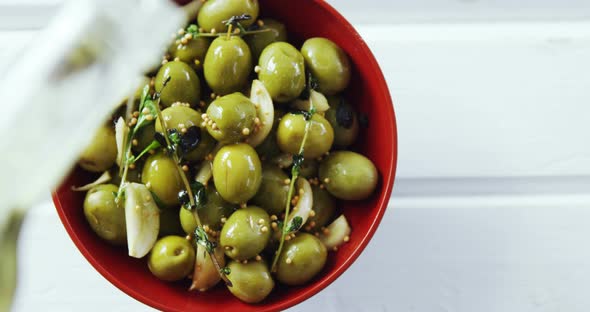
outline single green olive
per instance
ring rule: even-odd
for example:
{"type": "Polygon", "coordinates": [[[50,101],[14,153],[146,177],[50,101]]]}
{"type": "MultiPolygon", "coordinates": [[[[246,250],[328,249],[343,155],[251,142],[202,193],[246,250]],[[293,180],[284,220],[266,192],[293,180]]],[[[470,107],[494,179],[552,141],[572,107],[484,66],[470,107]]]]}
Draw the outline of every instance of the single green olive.
{"type": "Polygon", "coordinates": [[[167,107],[176,102],[188,103],[192,106],[197,105],[200,101],[200,79],[192,68],[184,62],[178,61],[171,61],[163,65],[158,72],[155,79],[155,87],[156,91],[161,92],[161,103],[167,107]],[[167,80],[168,82],[164,88],[164,84],[167,80]]]}
{"type": "MultiPolygon", "coordinates": [[[[309,158],[317,158],[323,155],[331,149],[333,143],[334,137],[333,129],[327,120],[319,114],[314,114],[311,119],[311,123],[304,149],[304,157],[309,158]]],[[[278,145],[283,152],[294,154],[298,153],[304,137],[306,125],[306,120],[302,114],[298,114],[288,113],[282,119],[277,130],[277,141],[278,145]]]]}
{"type": "Polygon", "coordinates": [[[277,271],[277,279],[281,282],[290,286],[303,285],[309,281],[320,272],[326,263],[327,255],[326,247],[322,244],[320,240],[313,235],[306,233],[299,233],[296,237],[285,243],[285,246],[278,260],[277,271]]]}
{"type": "Polygon", "coordinates": [[[224,36],[220,36],[213,41],[206,54],[203,66],[205,80],[214,93],[220,95],[224,95],[241,91],[244,86],[248,83],[248,78],[253,68],[253,64],[250,49],[243,39],[238,36],[233,36],[229,37],[224,36]]]}
{"type": "Polygon", "coordinates": [[[257,115],[255,106],[247,97],[237,92],[232,94],[221,97],[212,102],[207,109],[207,129],[210,135],[218,141],[224,143],[233,143],[241,141],[254,131],[254,122],[257,115]]]}
{"type": "Polygon", "coordinates": [[[306,67],[319,82],[319,91],[327,95],[333,95],[342,91],[347,87],[350,81],[351,73],[349,58],[342,49],[333,42],[325,38],[316,38],[306,40],[301,49],[305,62],[306,67]]]}
{"type": "Polygon", "coordinates": [[[313,199],[313,203],[312,208],[314,212],[314,216],[309,218],[306,224],[310,226],[311,230],[319,229],[327,225],[329,221],[333,219],[336,208],[336,201],[328,191],[321,187],[317,185],[312,185],[313,199]]]}
{"type": "Polygon", "coordinates": [[[214,29],[217,32],[223,32],[227,30],[227,27],[224,22],[228,20],[233,16],[237,16],[247,14],[251,16],[251,19],[242,21],[239,23],[246,28],[253,24],[259,16],[259,5],[258,0],[208,0],[203,5],[198,14],[197,19],[198,24],[205,32],[209,32],[214,29]]]}
{"type": "MultiPolygon", "coordinates": [[[[214,230],[219,230],[222,225],[221,218],[229,218],[230,216],[238,207],[237,205],[229,203],[223,199],[213,185],[208,185],[206,193],[206,204],[198,209],[198,212],[202,225],[207,225],[214,230]]],[[[180,220],[182,227],[187,234],[192,234],[197,226],[192,212],[185,209],[181,209],[179,215],[180,220]]]]}
{"type": "MultiPolygon", "coordinates": [[[[141,160],[133,164],[136,166],[133,168],[129,168],[127,173],[126,180],[127,182],[142,183],[141,178],[143,163],[141,160]]],[[[119,167],[115,165],[109,171],[111,177],[110,184],[119,185],[121,184],[121,178],[119,174],[119,167]]]]}
{"type": "Polygon", "coordinates": [[[154,139],[155,135],[155,123],[151,123],[141,128],[140,128],[135,137],[136,142],[133,142],[132,146],[132,150],[136,153],[140,153],[142,151],[152,143],[154,139]]]}
{"type": "Polygon", "coordinates": [[[281,119],[285,115],[285,111],[280,109],[275,108],[273,126],[269,134],[261,144],[256,147],[256,150],[259,155],[261,160],[270,160],[274,158],[279,155],[281,151],[277,143],[277,129],[281,119]]]}
{"type": "Polygon", "coordinates": [[[104,172],[114,165],[117,157],[117,149],[115,137],[115,132],[113,128],[105,125],[99,128],[90,142],[80,156],[78,164],[85,170],[93,172],[104,172]]]}
{"type": "Polygon", "coordinates": [[[254,149],[249,145],[243,143],[225,146],[219,150],[214,159],[213,164],[213,177],[215,186],[222,198],[231,203],[238,204],[245,203],[253,197],[257,192],[260,186],[262,180],[261,175],[261,165],[260,160],[254,149]]]}
{"type": "Polygon", "coordinates": [[[193,270],[195,261],[195,251],[189,240],[179,236],[167,236],[158,240],[152,249],[148,259],[148,268],[158,278],[165,281],[177,281],[186,278],[189,273],[193,270]]]}
{"type": "Polygon", "coordinates": [[[290,178],[286,173],[275,165],[265,164],[262,170],[262,183],[256,195],[251,200],[253,204],[261,207],[266,210],[270,214],[279,215],[285,208],[288,195],[289,184],[284,182],[290,178]]]}
{"type": "Polygon", "coordinates": [[[353,144],[357,139],[359,131],[359,125],[357,113],[351,105],[341,96],[329,96],[328,99],[330,107],[326,112],[325,117],[333,127],[334,131],[334,146],[341,148],[345,148],[353,144]]]}
{"type": "Polygon", "coordinates": [[[118,206],[115,200],[116,195],[118,191],[118,187],[111,184],[106,184],[97,186],[88,191],[84,200],[83,207],[85,217],[93,231],[100,237],[110,243],[117,245],[125,245],[127,241],[126,238],[126,231],[125,212],[124,207],[118,206]]]}
{"type": "Polygon", "coordinates": [[[250,35],[246,36],[245,39],[249,46],[254,60],[258,60],[262,52],[266,47],[272,43],[277,42],[287,42],[287,32],[286,28],[284,24],[276,20],[272,19],[262,19],[262,26],[258,29],[265,30],[265,32],[257,33],[250,35]]]}
{"type": "Polygon", "coordinates": [[[262,301],[270,294],[274,287],[274,282],[267,265],[264,261],[249,261],[248,263],[244,263],[237,261],[231,261],[227,266],[229,269],[230,273],[227,277],[231,282],[233,286],[228,286],[229,291],[240,300],[249,303],[256,303],[262,301]]]}
{"type": "Polygon", "coordinates": [[[290,44],[285,42],[276,42],[269,45],[262,51],[259,61],[260,70],[258,74],[258,77],[268,91],[274,101],[281,102],[287,102],[296,98],[301,94],[305,87],[305,71],[304,58],[298,50],[290,44]]]}
{"type": "Polygon", "coordinates": [[[170,48],[170,52],[172,59],[178,58],[181,61],[189,65],[196,71],[200,71],[206,54],[210,45],[210,39],[203,37],[197,37],[188,41],[187,44],[178,43],[174,43],[170,48]]]}
{"type": "Polygon", "coordinates": [[[160,152],[148,157],[144,165],[142,173],[142,181],[159,199],[165,206],[175,206],[179,204],[178,195],[183,188],[182,181],[176,165],[173,160],[164,153],[160,152]]]}
{"type": "Polygon", "coordinates": [[[351,151],[339,151],[331,153],[320,165],[319,174],[320,181],[323,181],[326,188],[331,194],[340,199],[349,200],[358,200],[368,198],[374,191],[378,181],[378,173],[376,167],[369,159],[362,155],[351,151]]]}
{"type": "Polygon", "coordinates": [[[160,209],[160,221],[159,236],[162,237],[172,235],[183,235],[184,233],[183,229],[180,222],[178,208],[172,208],[168,209],[160,209]]]}
{"type": "Polygon", "coordinates": [[[308,158],[303,160],[303,162],[300,168],[299,175],[305,178],[312,178],[317,177],[318,169],[319,165],[317,160],[312,158],[308,158]]]}
{"type": "Polygon", "coordinates": [[[227,256],[235,260],[246,260],[254,258],[262,252],[269,241],[271,232],[270,219],[268,213],[261,208],[254,206],[248,206],[248,207],[237,210],[228,218],[222,228],[220,236],[220,244],[224,249],[227,256]]]}
{"type": "MultiPolygon", "coordinates": [[[[195,148],[185,155],[182,156],[189,161],[201,161],[215,146],[216,142],[203,127],[203,120],[200,112],[189,107],[180,105],[174,105],[174,106],[167,108],[162,111],[162,116],[168,130],[174,129],[182,134],[184,130],[193,127],[203,128],[200,132],[200,139],[198,144],[195,148]]],[[[163,133],[160,121],[157,118],[155,130],[160,133],[163,133]]]]}

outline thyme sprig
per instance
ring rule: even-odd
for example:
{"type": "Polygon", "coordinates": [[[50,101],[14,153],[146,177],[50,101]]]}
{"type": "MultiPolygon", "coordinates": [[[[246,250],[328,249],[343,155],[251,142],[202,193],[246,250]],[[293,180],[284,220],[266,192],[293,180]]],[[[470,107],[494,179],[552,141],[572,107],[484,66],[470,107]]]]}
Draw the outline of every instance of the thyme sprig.
{"type": "MultiPolygon", "coordinates": [[[[253,17],[247,14],[232,16],[231,18],[223,22],[224,26],[228,26],[228,33],[214,33],[202,32],[196,24],[192,24],[188,25],[185,29],[185,34],[190,34],[192,38],[203,37],[217,37],[225,35],[231,36],[233,29],[237,28],[241,30],[238,34],[234,33],[233,35],[237,35],[242,36],[264,33],[270,31],[270,29],[247,29],[243,27],[240,22],[242,21],[249,20],[253,17]]],[[[181,39],[184,35],[177,35],[176,39],[181,39]]]]}
{"type": "Polygon", "coordinates": [[[304,134],[298,153],[293,156],[293,165],[291,169],[291,176],[285,210],[285,216],[281,228],[282,228],[279,246],[274,256],[271,268],[271,272],[276,272],[278,260],[282,251],[286,235],[293,233],[299,230],[303,224],[302,223],[302,217],[297,216],[293,219],[290,225],[288,223],[291,205],[291,199],[293,196],[295,183],[299,176],[301,167],[304,160],[304,152],[305,146],[311,127],[311,120],[316,111],[311,100],[310,102],[310,111],[301,111],[306,121],[304,134]]]}
{"type": "MultiPolygon", "coordinates": [[[[159,103],[159,93],[156,98],[158,99],[149,97],[150,89],[150,85],[145,85],[142,91],[139,108],[139,114],[135,123],[130,130],[125,138],[124,137],[123,148],[124,152],[119,173],[121,177],[121,181],[117,195],[115,200],[118,202],[124,193],[124,187],[127,182],[127,177],[130,165],[134,163],[149,151],[147,148],[136,157],[132,153],[132,142],[134,137],[138,134],[141,129],[150,124],[153,123],[156,115],[156,102],[159,103]]],[[[131,108],[133,104],[133,97],[130,97],[127,104],[128,108],[128,116],[132,110],[131,108]]],[[[148,147],[154,149],[151,143],[148,147]]]]}
{"type": "MultiPolygon", "coordinates": [[[[191,211],[197,226],[194,233],[195,237],[195,243],[204,246],[209,254],[213,263],[221,277],[228,286],[232,286],[231,282],[224,273],[217,259],[214,254],[214,251],[216,244],[210,240],[202,225],[202,223],[198,214],[198,204],[192,187],[184,171],[180,166],[181,162],[179,155],[178,150],[175,146],[179,146],[180,138],[176,141],[177,136],[173,135],[164,135],[166,147],[171,152],[171,156],[176,166],[178,172],[184,185],[184,192],[186,192],[186,197],[188,197],[188,204],[183,206],[191,211]]],[[[159,107],[159,94],[158,92],[153,96],[156,100],[156,111],[161,128],[163,133],[170,133],[167,127],[159,107]]],[[[170,76],[164,83],[164,88],[170,80],[170,76]]],[[[182,193],[178,196],[185,197],[182,193]]]]}

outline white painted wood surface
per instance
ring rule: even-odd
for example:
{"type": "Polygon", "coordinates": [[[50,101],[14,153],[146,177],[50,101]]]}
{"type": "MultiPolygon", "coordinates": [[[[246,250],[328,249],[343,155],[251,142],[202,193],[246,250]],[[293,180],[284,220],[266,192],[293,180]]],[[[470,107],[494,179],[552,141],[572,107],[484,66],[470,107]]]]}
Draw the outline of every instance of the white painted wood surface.
{"type": "MultiPolygon", "coordinates": [[[[556,311],[585,312],[590,303],[586,290],[590,284],[590,253],[587,247],[588,223],[590,216],[590,196],[536,196],[532,197],[459,198],[433,199],[429,201],[409,199],[393,199],[380,228],[366,250],[347,272],[321,293],[291,310],[337,312],[348,311],[495,312],[512,311],[551,312],[556,311]]],[[[151,310],[118,290],[93,270],[77,250],[63,229],[52,205],[48,203],[34,209],[26,222],[20,252],[22,268],[21,284],[13,312],[44,311],[146,311],[151,310]]]]}
{"type": "MultiPolygon", "coordinates": [[[[586,245],[590,215],[590,195],[586,189],[590,183],[590,94],[587,89],[590,78],[590,21],[570,21],[589,16],[590,3],[586,1],[431,1],[430,21],[443,21],[457,9],[456,20],[468,20],[469,13],[480,12],[482,19],[521,18],[523,8],[529,7],[528,15],[544,21],[526,22],[379,25],[358,23],[358,28],[377,56],[390,86],[395,104],[399,129],[399,175],[390,207],[374,239],[359,260],[330,287],[292,311],[491,311],[586,311],[590,301],[585,291],[590,285],[590,254],[586,245]],[[570,22],[551,22],[552,17],[561,17],[570,22]]],[[[91,268],[68,238],[50,202],[46,200],[29,214],[20,247],[22,278],[14,311],[105,311],[144,311],[149,309],[116,289],[91,268]]],[[[34,33],[0,31],[0,71],[34,33]]],[[[418,22],[422,1],[411,2],[367,0],[389,6],[379,11],[408,16],[413,9],[418,22]]],[[[331,1],[357,21],[367,20],[350,2],[331,1]]],[[[0,6],[12,0],[0,0],[0,6]]]]}

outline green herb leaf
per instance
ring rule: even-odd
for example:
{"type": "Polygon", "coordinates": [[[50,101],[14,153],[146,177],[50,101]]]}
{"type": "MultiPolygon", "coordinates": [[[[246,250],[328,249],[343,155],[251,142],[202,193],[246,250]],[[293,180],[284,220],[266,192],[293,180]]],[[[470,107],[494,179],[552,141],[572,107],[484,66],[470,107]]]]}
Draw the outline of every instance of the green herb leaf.
{"type": "Polygon", "coordinates": [[[195,37],[199,35],[199,30],[197,25],[195,24],[191,24],[186,28],[186,32],[189,33],[195,37]]]}
{"type": "Polygon", "coordinates": [[[231,274],[231,269],[229,267],[225,267],[220,270],[222,274],[229,275],[231,274]]]}
{"type": "Polygon", "coordinates": [[[196,227],[194,233],[194,242],[195,244],[199,244],[204,247],[210,255],[213,255],[215,247],[215,243],[211,242],[209,239],[207,234],[202,227],[196,227]]]}
{"type": "Polygon", "coordinates": [[[205,206],[207,202],[207,198],[206,189],[204,185],[199,182],[195,182],[191,184],[191,190],[194,197],[194,205],[192,205],[190,200],[189,193],[185,190],[179,191],[178,198],[182,208],[186,209],[190,211],[198,210],[205,206]]]}
{"type": "Polygon", "coordinates": [[[168,136],[172,144],[177,145],[179,144],[181,140],[181,136],[179,132],[175,129],[169,129],[168,132],[168,136]]]}
{"type": "Polygon", "coordinates": [[[286,234],[295,232],[297,231],[301,228],[303,220],[302,217],[298,216],[295,216],[292,221],[289,227],[282,230],[286,232],[286,234]]]}
{"type": "Polygon", "coordinates": [[[311,72],[307,72],[306,86],[299,98],[303,100],[308,100],[310,97],[310,91],[313,90],[317,90],[319,87],[319,83],[317,79],[312,76],[311,72]]]}
{"type": "Polygon", "coordinates": [[[162,201],[157,195],[157,194],[152,191],[150,191],[151,194],[154,201],[159,208],[165,208],[166,206],[162,201]]]}
{"type": "Polygon", "coordinates": [[[144,155],[152,150],[154,150],[160,148],[161,146],[160,142],[156,140],[154,140],[137,156],[132,156],[128,161],[129,164],[133,164],[134,163],[143,157],[144,155]]]}
{"type": "Polygon", "coordinates": [[[292,176],[298,176],[302,165],[303,165],[304,159],[303,153],[299,153],[301,154],[297,154],[293,155],[293,166],[291,172],[292,170],[292,176]]]}
{"type": "Polygon", "coordinates": [[[196,209],[200,209],[206,205],[208,199],[207,198],[206,190],[205,186],[201,183],[197,181],[191,184],[191,188],[193,192],[195,201],[196,209]]]}

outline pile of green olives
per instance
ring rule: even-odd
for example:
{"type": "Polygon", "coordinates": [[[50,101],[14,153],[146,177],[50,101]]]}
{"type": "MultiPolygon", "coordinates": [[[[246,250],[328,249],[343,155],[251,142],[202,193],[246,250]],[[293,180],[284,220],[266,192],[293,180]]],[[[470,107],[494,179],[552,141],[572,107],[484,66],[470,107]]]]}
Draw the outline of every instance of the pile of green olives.
{"type": "Polygon", "coordinates": [[[121,108],[112,114],[115,120],[122,119],[131,132],[143,117],[142,128],[132,132],[129,153],[135,160],[131,164],[112,122],[100,128],[80,156],[79,167],[94,173],[110,172],[110,182],[93,186],[87,192],[83,205],[84,213],[91,229],[103,240],[114,245],[126,245],[126,211],[123,188],[130,182],[144,184],[159,208],[158,238],[146,257],[149,270],[162,281],[192,280],[191,289],[208,290],[220,281],[218,263],[230,283],[229,292],[244,302],[257,303],[269,296],[277,283],[289,286],[306,285],[322,272],[330,252],[336,251],[336,247],[327,247],[321,238],[330,234],[327,226],[339,216],[339,200],[364,200],[374,195],[380,174],[369,158],[350,150],[362,132],[358,109],[361,103],[350,103],[345,96],[351,77],[351,63],[346,53],[334,42],[326,38],[309,38],[299,48],[288,42],[288,28],[279,20],[259,17],[260,9],[258,0],[207,0],[187,27],[179,30],[158,68],[145,78],[136,96],[133,113],[128,117],[121,108]],[[187,184],[204,186],[197,210],[187,210],[180,194],[186,190],[187,184]],[[303,215],[301,226],[282,237],[286,205],[303,215]],[[298,206],[303,190],[291,189],[295,171],[310,187],[309,210],[298,206]],[[212,243],[216,260],[211,258],[195,240],[200,225],[212,243]],[[148,109],[139,110],[142,91],[153,99],[161,112],[157,115],[148,109]],[[173,151],[163,139],[177,134],[183,149],[178,159],[172,156],[173,151]],[[263,92],[271,102],[270,110],[257,102],[253,92],[263,92]],[[264,126],[269,131],[253,145],[253,138],[264,126]],[[271,272],[271,268],[281,238],[285,243],[271,272]],[[310,91],[316,92],[326,103],[312,103],[310,91]],[[253,91],[253,80],[261,81],[264,90],[253,91]],[[319,108],[302,112],[301,103],[319,108]],[[234,24],[226,21],[240,17],[234,24]]]}

